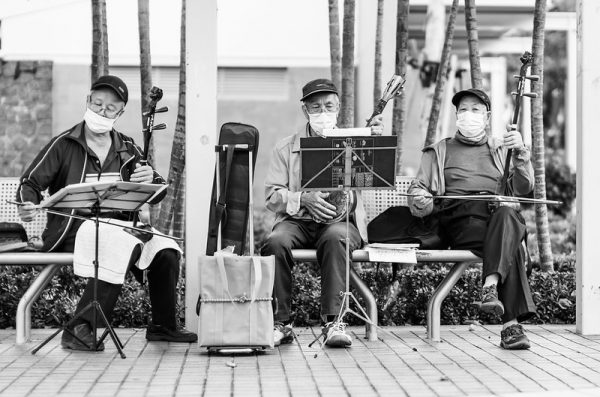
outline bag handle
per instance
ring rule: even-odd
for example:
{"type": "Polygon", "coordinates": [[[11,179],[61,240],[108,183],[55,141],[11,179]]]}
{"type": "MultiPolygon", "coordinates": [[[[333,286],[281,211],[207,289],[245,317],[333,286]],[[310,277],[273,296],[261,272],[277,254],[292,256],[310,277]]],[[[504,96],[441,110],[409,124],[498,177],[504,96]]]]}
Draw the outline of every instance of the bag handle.
{"type": "MultiPolygon", "coordinates": [[[[260,259],[260,257],[256,256],[251,257],[254,270],[254,284],[252,289],[250,292],[251,300],[252,304],[256,299],[256,295],[262,281],[262,269],[260,259]]],[[[235,299],[231,294],[228,283],[228,280],[225,268],[224,259],[224,255],[218,254],[213,255],[216,259],[217,265],[222,283],[228,296],[232,302],[236,303],[239,302],[239,299],[235,299]]],[[[252,270],[251,272],[251,278],[252,276],[252,270]]]]}

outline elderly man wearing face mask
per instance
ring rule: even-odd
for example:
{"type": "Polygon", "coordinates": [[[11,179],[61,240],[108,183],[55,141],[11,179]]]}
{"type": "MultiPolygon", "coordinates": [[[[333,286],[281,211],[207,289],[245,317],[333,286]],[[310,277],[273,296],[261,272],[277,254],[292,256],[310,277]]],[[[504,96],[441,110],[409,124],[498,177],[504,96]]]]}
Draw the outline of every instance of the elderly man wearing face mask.
{"type": "Polygon", "coordinates": [[[451,100],[456,107],[457,131],[454,137],[445,139],[423,149],[421,164],[415,180],[409,190],[408,204],[413,215],[421,217],[435,213],[440,222],[440,235],[450,248],[470,250],[483,259],[482,279],[483,283],[480,311],[501,315],[503,323],[500,345],[506,349],[527,349],[530,345],[520,323],[534,315],[536,309],[533,302],[527,278],[528,272],[528,256],[526,248],[526,224],[515,203],[497,206],[484,201],[443,199],[434,201],[431,196],[486,194],[503,194],[500,189],[507,149],[512,149],[511,170],[508,183],[516,197],[531,194],[534,184],[530,153],[524,144],[520,133],[511,126],[501,139],[486,135],[486,127],[489,122],[491,104],[487,95],[479,89],[470,89],[457,92],[451,100]]]}
{"type": "MultiPolygon", "coordinates": [[[[290,343],[293,339],[291,309],[292,285],[292,270],[294,263],[291,253],[292,249],[315,247],[321,272],[321,316],[325,326],[323,332],[327,335],[326,345],[336,347],[345,347],[351,345],[351,338],[345,333],[344,324],[334,320],[339,312],[341,300],[340,292],[345,290],[345,246],[346,228],[345,223],[325,223],[336,215],[336,207],[325,200],[329,193],[321,192],[304,192],[300,190],[300,138],[322,136],[323,130],[336,127],[340,105],[337,88],[329,79],[317,79],[307,83],[302,89],[302,111],[307,120],[301,131],[278,142],[272,152],[270,166],[265,182],[266,207],[276,213],[276,220],[271,233],[262,248],[262,255],[274,255],[276,263],[274,297],[277,301],[277,310],[275,317],[274,344],[290,343]]],[[[350,251],[359,248],[366,237],[366,225],[362,203],[358,194],[356,209],[349,227],[350,251]]],[[[378,116],[371,121],[370,126],[372,135],[381,135],[383,130],[382,117],[378,116]]]]}
{"type": "MultiPolygon", "coordinates": [[[[23,221],[32,221],[36,211],[34,204],[39,203],[42,197],[41,192],[47,189],[51,195],[69,184],[97,181],[123,181],[165,184],[163,178],[149,165],[142,165],[141,158],[142,151],[131,138],[117,131],[112,126],[124,111],[128,98],[128,89],[124,82],[116,76],[104,75],[93,83],[87,99],[83,121],[55,137],[39,153],[23,174],[16,199],[25,204],[19,207],[19,214],[23,221]]],[[[197,339],[195,334],[177,328],[176,315],[176,288],[179,272],[179,248],[170,240],[172,244],[166,243],[158,248],[148,267],[149,294],[152,307],[152,322],[147,329],[146,336],[148,340],[162,340],[174,342],[192,342],[197,339]]],[[[83,224],[81,220],[48,213],[48,222],[43,237],[43,251],[73,252],[78,231],[83,224]]],[[[88,350],[93,343],[93,311],[89,310],[69,324],[68,329],[72,332],[63,332],[61,344],[65,349],[88,350]],[[72,334],[84,342],[79,342],[72,334]]],[[[98,300],[106,317],[110,318],[123,282],[118,283],[98,280],[98,300]]],[[[133,237],[120,228],[110,228],[116,230],[100,235],[101,244],[112,246],[114,251],[120,240],[133,237]]],[[[122,263],[116,265],[123,269],[123,275],[131,265],[137,262],[143,250],[135,239],[136,248],[131,252],[122,252],[122,263]]],[[[76,309],[77,313],[89,305],[93,297],[93,282],[90,278],[76,309]]],[[[131,221],[134,214],[114,211],[99,216],[124,221],[131,221]]],[[[137,277],[141,278],[139,269],[131,266],[137,277]]],[[[105,347],[101,343],[97,350],[101,350],[105,347]]],[[[102,324],[98,316],[97,324],[102,324]]]]}

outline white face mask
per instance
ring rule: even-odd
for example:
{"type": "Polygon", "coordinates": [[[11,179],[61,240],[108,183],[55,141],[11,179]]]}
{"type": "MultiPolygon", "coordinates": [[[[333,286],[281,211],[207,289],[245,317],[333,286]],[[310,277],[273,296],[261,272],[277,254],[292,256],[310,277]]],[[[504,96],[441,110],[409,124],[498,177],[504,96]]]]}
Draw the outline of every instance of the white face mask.
{"type": "Polygon", "coordinates": [[[485,134],[485,129],[487,122],[487,113],[476,113],[468,111],[459,113],[458,112],[456,126],[463,137],[470,141],[479,141],[485,134]]]}
{"type": "Polygon", "coordinates": [[[91,131],[95,133],[100,134],[106,133],[112,130],[113,126],[117,119],[118,118],[112,119],[108,118],[93,112],[90,108],[86,108],[86,111],[84,115],[84,120],[86,124],[91,131]]]}
{"type": "Polygon", "coordinates": [[[309,122],[311,127],[317,134],[322,135],[324,129],[330,129],[335,127],[337,122],[337,112],[327,113],[329,112],[323,112],[315,114],[308,114],[309,118],[309,122]]]}

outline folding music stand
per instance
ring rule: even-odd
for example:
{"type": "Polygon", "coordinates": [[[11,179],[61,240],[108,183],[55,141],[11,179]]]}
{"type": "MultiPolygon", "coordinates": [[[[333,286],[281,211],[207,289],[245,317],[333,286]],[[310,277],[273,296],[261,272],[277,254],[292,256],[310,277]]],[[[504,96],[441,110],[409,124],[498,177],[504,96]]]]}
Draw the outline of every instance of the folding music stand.
{"type": "Polygon", "coordinates": [[[95,221],[95,248],[94,271],[93,300],[70,320],[35,348],[31,353],[34,354],[58,334],[62,331],[66,331],[91,351],[97,351],[98,347],[109,334],[122,359],[127,358],[123,352],[123,345],[114,331],[97,300],[97,289],[99,262],[98,256],[99,242],[99,219],[102,211],[138,211],[142,205],[155,197],[167,187],[167,185],[132,183],[134,182],[100,182],[73,184],[65,187],[40,204],[39,208],[49,210],[47,211],[69,217],[82,218],[73,214],[74,210],[89,212],[90,217],[95,221]],[[68,328],[75,320],[89,310],[93,310],[93,317],[92,324],[94,340],[93,344],[89,347],[68,328]],[[97,327],[96,323],[98,312],[105,326],[105,330],[101,337],[97,340],[97,327]],[[53,211],[69,209],[73,210],[70,214],[53,211]]]}
{"type": "Polygon", "coordinates": [[[301,190],[335,191],[344,190],[346,194],[345,202],[346,218],[346,236],[345,243],[346,259],[345,268],[346,272],[345,289],[336,322],[341,322],[343,317],[347,314],[351,314],[371,325],[380,328],[370,318],[350,290],[349,205],[349,195],[351,190],[360,190],[377,188],[384,189],[395,189],[396,136],[366,136],[364,137],[343,137],[329,138],[313,137],[300,139],[300,156],[301,190]],[[359,313],[349,308],[351,298],[361,312],[359,313]]]}

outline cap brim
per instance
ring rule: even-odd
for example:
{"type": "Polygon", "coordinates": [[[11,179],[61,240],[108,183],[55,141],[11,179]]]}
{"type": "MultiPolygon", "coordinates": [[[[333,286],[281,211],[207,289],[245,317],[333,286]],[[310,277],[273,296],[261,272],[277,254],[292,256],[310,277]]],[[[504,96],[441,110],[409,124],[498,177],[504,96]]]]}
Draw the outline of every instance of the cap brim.
{"type": "Polygon", "coordinates": [[[103,87],[110,88],[122,101],[126,103],[127,101],[124,97],[122,93],[115,87],[107,83],[100,83],[92,86],[92,90],[103,87]]]}
{"type": "Polygon", "coordinates": [[[337,91],[330,89],[318,89],[320,90],[316,90],[308,94],[307,94],[300,99],[300,101],[304,101],[307,98],[315,94],[324,92],[328,92],[333,93],[337,95],[339,95],[337,91]]]}

